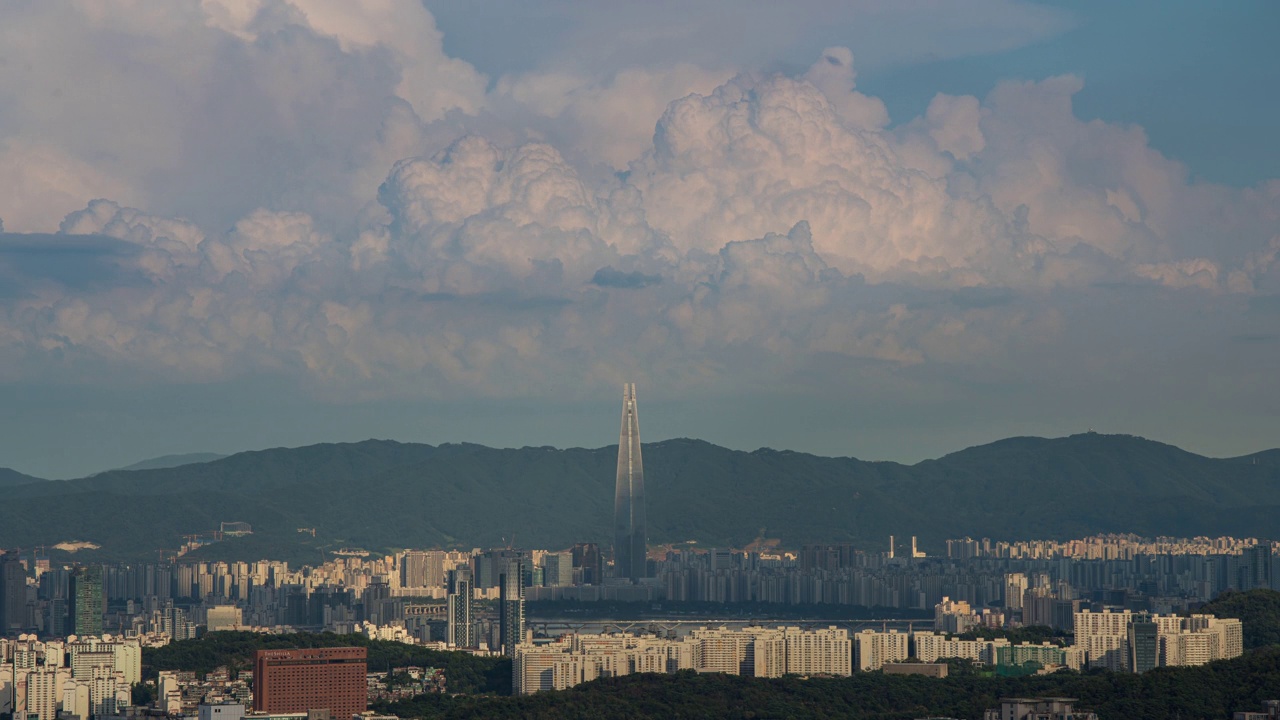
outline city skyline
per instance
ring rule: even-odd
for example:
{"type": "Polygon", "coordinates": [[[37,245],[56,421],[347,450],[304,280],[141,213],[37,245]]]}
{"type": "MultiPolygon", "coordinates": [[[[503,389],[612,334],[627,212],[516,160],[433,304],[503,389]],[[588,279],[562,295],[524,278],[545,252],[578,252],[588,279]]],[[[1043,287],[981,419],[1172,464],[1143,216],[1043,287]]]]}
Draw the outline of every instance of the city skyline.
{"type": "Polygon", "coordinates": [[[525,0],[22,0],[0,5],[0,720],[424,720],[437,718],[736,717],[1100,720],[1118,717],[1280,719],[1280,273],[1280,0],[1215,3],[1090,0],[663,0],[640,3],[525,0]],[[646,434],[639,427],[638,386],[646,387],[646,434]]]}

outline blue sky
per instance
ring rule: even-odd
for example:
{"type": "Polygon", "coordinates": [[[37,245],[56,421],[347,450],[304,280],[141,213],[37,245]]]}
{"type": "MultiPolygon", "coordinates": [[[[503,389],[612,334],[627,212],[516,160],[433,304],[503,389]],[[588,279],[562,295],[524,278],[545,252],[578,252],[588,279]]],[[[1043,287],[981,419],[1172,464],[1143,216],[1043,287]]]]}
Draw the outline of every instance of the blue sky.
{"type": "Polygon", "coordinates": [[[1152,146],[1188,165],[1196,176],[1214,182],[1245,186],[1274,178],[1280,165],[1280,146],[1267,140],[1280,113],[1280,94],[1265,89],[1280,87],[1280,70],[1271,30],[1280,25],[1280,5],[1263,0],[1254,2],[1211,3],[1189,2],[1064,2],[1050,3],[1071,13],[1075,24],[1053,37],[1012,51],[868,72],[863,78],[863,89],[884,99],[894,117],[912,117],[921,113],[934,93],[979,94],[1008,77],[1039,78],[1064,72],[1084,77],[1086,87],[1075,97],[1075,110],[1079,118],[1138,124],[1148,132],[1152,146]]]}
{"type": "Polygon", "coordinates": [[[1279,5],[1268,2],[732,2],[578,3],[295,0],[125,4],[20,3],[0,8],[0,458],[0,465],[47,477],[72,477],[154,456],[381,437],[420,442],[467,441],[503,445],[609,445],[621,383],[637,381],[646,440],[690,435],[741,449],[769,446],[874,459],[916,460],[1011,435],[1104,431],[1141,434],[1211,455],[1237,455],[1275,445],[1280,388],[1271,369],[1280,347],[1280,99],[1279,5]]]}

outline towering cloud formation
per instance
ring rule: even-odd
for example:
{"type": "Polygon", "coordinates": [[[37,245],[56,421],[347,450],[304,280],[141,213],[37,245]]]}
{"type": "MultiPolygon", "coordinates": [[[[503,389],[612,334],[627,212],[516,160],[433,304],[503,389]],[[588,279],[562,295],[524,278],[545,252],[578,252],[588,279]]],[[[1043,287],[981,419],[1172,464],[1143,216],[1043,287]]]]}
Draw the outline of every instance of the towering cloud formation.
{"type": "MultiPolygon", "coordinates": [[[[431,17],[415,0],[356,4],[322,0],[206,0],[198,5],[30,7],[0,31],[0,43],[16,48],[17,28],[46,23],[54,41],[100,43],[111,34],[143,38],[122,58],[103,53],[67,54],[57,76],[70,100],[48,103],[13,61],[1,65],[0,210],[10,232],[0,244],[0,364],[7,379],[163,378],[200,381],[287,371],[334,398],[581,392],[660,375],[669,392],[768,378],[850,377],[849,367],[905,368],[917,388],[985,382],[988,372],[1040,373],[1073,383],[1115,370],[1102,364],[1061,367],[1061,352],[1089,337],[1095,302],[1132,313],[1134,324],[1178,324],[1196,342],[1220,342],[1279,329],[1274,312],[1248,298],[1280,291],[1280,181],[1242,190],[1192,182],[1185,168],[1150,148],[1141,129],[1077,119],[1070,103],[1082,82],[1074,76],[999,85],[984,99],[938,95],[921,117],[891,125],[881,101],[857,92],[853,53],[832,47],[800,75],[725,72],[686,64],[598,78],[558,72],[488,80],[445,53],[431,17]],[[99,126],[83,137],[54,121],[70,112],[94,116],[99,126]],[[54,264],[66,262],[71,241],[79,251],[75,276],[30,259],[44,251],[54,264]],[[118,95],[97,103],[85,69],[92,62],[94,84],[118,95]],[[1189,304],[1204,310],[1200,320],[1168,314],[1189,304]],[[58,227],[58,235],[13,235],[58,227]]],[[[1116,361],[1135,362],[1162,352],[1157,342],[1116,361]]]]}

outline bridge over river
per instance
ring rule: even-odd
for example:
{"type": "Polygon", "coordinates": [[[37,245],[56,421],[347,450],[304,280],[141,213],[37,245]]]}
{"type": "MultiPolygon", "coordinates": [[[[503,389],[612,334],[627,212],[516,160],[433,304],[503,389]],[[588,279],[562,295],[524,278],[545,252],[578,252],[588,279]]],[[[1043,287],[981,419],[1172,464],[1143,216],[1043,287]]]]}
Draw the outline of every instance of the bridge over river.
{"type": "Polygon", "coordinates": [[[867,629],[882,631],[895,630],[902,632],[917,630],[933,630],[933,620],[926,618],[907,619],[897,618],[871,619],[773,618],[738,618],[707,618],[665,617],[636,619],[570,618],[528,618],[525,625],[538,637],[554,637],[568,633],[589,634],[614,633],[653,634],[662,637],[679,637],[699,628],[712,628],[725,627],[736,629],[752,626],[774,627],[788,626],[812,629],[834,626],[848,629],[851,634],[867,629]]]}

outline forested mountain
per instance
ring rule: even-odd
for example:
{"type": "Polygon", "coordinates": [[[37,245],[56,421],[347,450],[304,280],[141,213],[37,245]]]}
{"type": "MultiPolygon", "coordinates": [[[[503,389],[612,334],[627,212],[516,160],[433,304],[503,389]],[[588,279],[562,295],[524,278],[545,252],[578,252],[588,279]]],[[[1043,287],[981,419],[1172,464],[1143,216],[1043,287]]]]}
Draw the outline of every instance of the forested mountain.
{"type": "Polygon", "coordinates": [[[0,488],[41,481],[41,479],[18,472],[9,468],[0,467],[0,488]]]}
{"type": "MultiPolygon", "coordinates": [[[[889,535],[918,536],[927,549],[950,537],[1067,538],[1102,532],[1130,532],[1148,535],[1270,535],[1280,504],[1280,466],[1243,459],[1211,459],[1138,437],[1087,434],[1056,439],[1012,438],[911,465],[771,450],[735,451],[694,440],[670,440],[644,446],[650,543],[695,541],[704,546],[741,546],[759,537],[777,538],[790,548],[809,542],[850,542],[881,548],[889,535]]],[[[200,552],[244,559],[267,557],[318,559],[323,551],[348,546],[377,550],[392,547],[476,547],[514,542],[519,546],[559,548],[577,541],[609,542],[617,448],[559,450],[547,447],[497,449],[471,444],[423,445],[373,440],[241,453],[216,461],[163,469],[107,472],[79,480],[30,483],[6,487],[0,509],[0,546],[29,546],[81,539],[103,546],[101,556],[154,556],[155,549],[178,547],[182,535],[215,530],[221,520],[252,523],[253,536],[225,541],[200,552]]]]}

